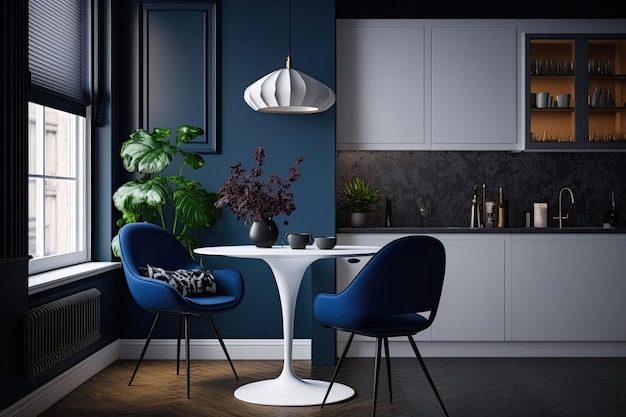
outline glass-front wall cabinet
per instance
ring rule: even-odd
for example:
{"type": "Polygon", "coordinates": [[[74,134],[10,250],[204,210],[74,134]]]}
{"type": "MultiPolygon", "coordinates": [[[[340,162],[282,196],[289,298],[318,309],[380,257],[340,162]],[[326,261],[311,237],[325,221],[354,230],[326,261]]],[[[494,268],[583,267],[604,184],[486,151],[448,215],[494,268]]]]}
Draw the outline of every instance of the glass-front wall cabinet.
{"type": "Polygon", "coordinates": [[[626,149],[626,35],[622,37],[587,35],[555,36],[528,35],[526,49],[527,81],[527,96],[526,149],[574,149],[607,150],[626,149]]]}
{"type": "Polygon", "coordinates": [[[588,40],[588,73],[587,77],[588,93],[588,140],[592,143],[610,143],[615,142],[626,143],[626,39],[611,39],[599,38],[588,40]]]}

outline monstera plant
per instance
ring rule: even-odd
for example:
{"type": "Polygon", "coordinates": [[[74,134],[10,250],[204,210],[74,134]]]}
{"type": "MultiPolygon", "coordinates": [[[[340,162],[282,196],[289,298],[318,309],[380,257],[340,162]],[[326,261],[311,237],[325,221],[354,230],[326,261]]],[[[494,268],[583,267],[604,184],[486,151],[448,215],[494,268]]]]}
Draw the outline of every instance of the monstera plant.
{"type": "MultiPolygon", "coordinates": [[[[199,230],[214,226],[221,216],[221,210],[215,207],[218,197],[217,193],[206,191],[199,182],[186,178],[183,174],[184,168],[198,169],[204,165],[204,158],[198,153],[184,151],[180,146],[205,133],[201,128],[183,125],[177,128],[175,144],[170,142],[171,130],[163,128],[155,128],[152,132],[142,129],[135,130],[122,145],[121,154],[124,167],[128,172],[138,172],[139,177],[120,186],[112,196],[114,206],[123,214],[116,224],[120,227],[129,223],[141,221],[154,222],[172,233],[189,251],[193,257],[193,250],[199,244],[199,230]],[[163,172],[177,159],[180,163],[177,175],[163,172]],[[165,207],[171,207],[170,212],[165,207]]],[[[118,235],[110,243],[115,256],[119,256],[118,235]]]]}

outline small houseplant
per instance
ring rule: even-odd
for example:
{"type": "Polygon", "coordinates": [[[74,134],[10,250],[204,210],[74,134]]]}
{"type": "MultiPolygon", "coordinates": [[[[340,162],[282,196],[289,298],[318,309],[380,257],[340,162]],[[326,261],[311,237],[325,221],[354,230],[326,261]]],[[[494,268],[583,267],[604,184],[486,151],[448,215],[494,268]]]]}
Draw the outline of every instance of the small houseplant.
{"type": "Polygon", "coordinates": [[[380,201],[383,196],[382,192],[359,177],[355,176],[345,183],[340,205],[340,209],[345,212],[350,213],[352,225],[358,227],[363,226],[365,221],[365,214],[370,212],[374,204],[380,201]]]}
{"type": "MultiPolygon", "coordinates": [[[[305,160],[301,155],[290,168],[288,177],[284,180],[277,175],[270,175],[266,180],[262,179],[265,160],[265,153],[262,146],[257,146],[254,151],[255,166],[247,173],[240,162],[230,167],[230,176],[218,190],[218,199],[215,204],[216,208],[221,208],[225,205],[232,210],[238,220],[243,219],[245,224],[251,227],[250,235],[251,239],[257,246],[268,247],[274,243],[278,236],[278,230],[274,220],[277,215],[282,214],[289,216],[296,208],[293,194],[289,191],[294,182],[298,180],[300,174],[297,170],[300,163],[305,160]],[[262,223],[271,230],[267,234],[258,239],[254,236],[257,229],[262,223]]],[[[289,224],[285,219],[284,224],[289,224]]]]}
{"type": "MultiPolygon", "coordinates": [[[[205,133],[201,128],[187,125],[177,127],[175,144],[170,143],[171,130],[163,128],[155,128],[152,132],[142,129],[135,130],[123,144],[120,152],[124,167],[129,172],[138,172],[141,176],[120,186],[112,196],[115,207],[122,213],[122,217],[116,222],[119,227],[131,222],[144,221],[150,222],[156,220],[165,229],[170,231],[189,251],[193,257],[193,248],[198,246],[199,238],[195,232],[200,229],[214,226],[221,216],[221,210],[214,205],[217,200],[217,193],[205,191],[199,182],[188,179],[182,173],[186,166],[196,170],[204,165],[204,158],[198,153],[184,151],[180,146],[205,133]],[[180,165],[177,174],[168,175],[163,173],[178,156],[180,157],[180,165]],[[173,217],[168,225],[164,211],[167,204],[173,208],[173,217]]],[[[119,256],[118,236],[116,234],[111,244],[114,255],[119,256]]]]}

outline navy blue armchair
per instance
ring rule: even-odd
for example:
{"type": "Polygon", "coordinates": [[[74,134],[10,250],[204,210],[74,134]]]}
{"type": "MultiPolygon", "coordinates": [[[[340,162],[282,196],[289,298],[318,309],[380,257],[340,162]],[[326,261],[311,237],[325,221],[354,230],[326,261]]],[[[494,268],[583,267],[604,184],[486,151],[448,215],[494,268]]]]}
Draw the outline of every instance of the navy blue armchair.
{"type": "Polygon", "coordinates": [[[161,314],[173,314],[178,316],[177,358],[177,374],[179,374],[181,332],[185,331],[187,398],[190,398],[190,370],[189,366],[190,354],[190,322],[192,317],[206,317],[210,324],[224,352],[237,379],[238,377],[223,340],[211,315],[231,311],[239,305],[243,298],[245,290],[243,277],[237,269],[218,269],[211,271],[215,292],[182,295],[180,290],[170,283],[146,275],[147,265],[155,266],[165,271],[202,271],[202,267],[191,255],[184,246],[177,241],[174,236],[164,229],[154,224],[137,222],[124,225],[119,232],[120,257],[130,292],[139,306],[150,312],[155,313],[155,317],[147,337],[138,362],[129,383],[131,385],[147,350],[154,329],[161,314]]]}
{"type": "Polygon", "coordinates": [[[437,239],[427,236],[407,236],[390,242],[377,252],[343,291],[337,294],[320,293],[315,298],[313,311],[315,318],[321,325],[350,333],[347,343],[338,361],[321,407],[323,407],[352,342],[355,334],[377,338],[375,362],[375,378],[373,392],[372,417],[376,412],[377,391],[380,370],[381,346],[384,344],[390,398],[393,402],[388,337],[406,336],[444,412],[448,416],[447,411],[430,375],[414,340],[413,335],[430,327],[436,316],[443,285],[446,261],[445,250],[442,243],[437,239]]]}

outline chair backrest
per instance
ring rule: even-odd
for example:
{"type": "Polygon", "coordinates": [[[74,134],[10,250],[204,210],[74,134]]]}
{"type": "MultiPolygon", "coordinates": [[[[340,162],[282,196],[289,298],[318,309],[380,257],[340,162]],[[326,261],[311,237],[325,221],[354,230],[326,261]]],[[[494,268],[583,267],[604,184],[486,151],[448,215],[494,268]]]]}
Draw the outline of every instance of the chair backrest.
{"type": "Polygon", "coordinates": [[[362,269],[348,286],[339,295],[350,303],[349,314],[355,317],[373,317],[409,313],[429,312],[429,322],[433,321],[437,311],[442,290],[446,263],[445,247],[438,239],[428,236],[407,236],[392,241],[379,250],[362,269]]]}
{"type": "Polygon", "coordinates": [[[120,256],[124,267],[128,268],[136,274],[140,274],[138,268],[151,264],[166,269],[189,269],[200,268],[199,264],[179,241],[168,231],[152,223],[138,222],[125,225],[119,231],[120,256]]]}
{"type": "Polygon", "coordinates": [[[187,250],[171,233],[159,226],[149,223],[137,222],[124,225],[118,233],[119,238],[120,256],[126,279],[131,293],[138,304],[148,311],[170,311],[177,312],[189,310],[189,306],[174,287],[164,282],[146,277],[141,274],[139,268],[144,267],[148,264],[168,270],[187,269],[197,269],[201,267],[191,256],[187,250]]]}

